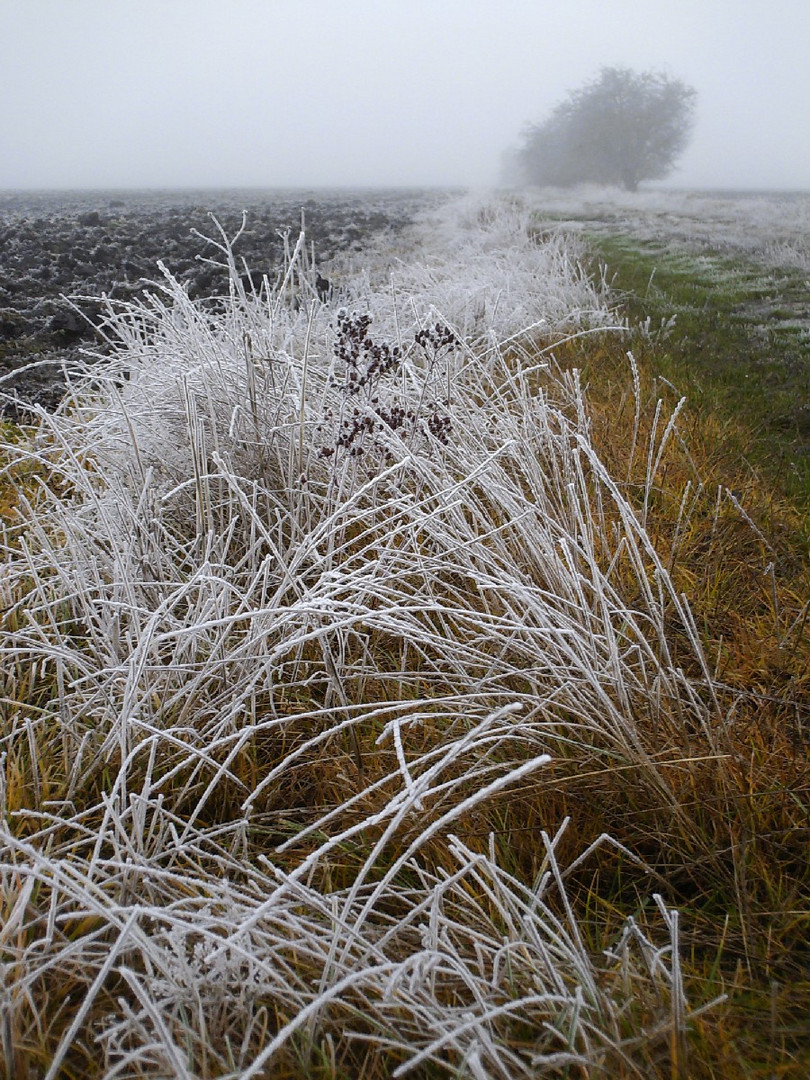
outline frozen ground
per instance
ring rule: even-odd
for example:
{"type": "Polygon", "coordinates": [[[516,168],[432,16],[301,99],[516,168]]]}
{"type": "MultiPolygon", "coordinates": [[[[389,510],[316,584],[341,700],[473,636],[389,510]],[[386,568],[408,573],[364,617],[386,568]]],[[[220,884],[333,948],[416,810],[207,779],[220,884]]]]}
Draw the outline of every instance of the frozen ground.
{"type": "Polygon", "coordinates": [[[719,407],[730,419],[755,433],[757,461],[790,478],[791,490],[800,499],[806,498],[810,444],[810,193],[731,193],[658,190],[631,194],[592,188],[570,193],[535,191],[525,195],[535,210],[541,231],[581,237],[597,255],[618,304],[620,290],[633,317],[672,329],[692,400],[704,393],[690,378],[710,380],[714,407],[719,407]]]}
{"type": "Polygon", "coordinates": [[[708,192],[659,189],[628,194],[615,189],[584,187],[572,192],[543,191],[525,196],[537,207],[572,228],[593,231],[628,232],[642,240],[660,241],[683,246],[691,250],[743,256],[766,266],[796,269],[810,274],[810,192],[708,192]]]}
{"type": "Polygon", "coordinates": [[[72,362],[86,347],[99,343],[92,326],[99,316],[101,295],[126,301],[143,294],[147,282],[160,276],[156,263],[161,259],[193,299],[228,291],[228,274],[209,260],[217,252],[199,236],[210,232],[212,213],[234,234],[244,211],[248,217],[235,253],[241,274],[249,268],[259,283],[265,274],[274,282],[285,261],[285,245],[297,238],[303,212],[309,241],[317,253],[318,264],[328,274],[332,258],[362,251],[374,237],[384,233],[390,245],[418,212],[449,196],[447,192],[423,190],[292,190],[84,191],[0,192],[0,389],[16,393],[21,401],[55,406],[64,391],[62,361],[72,362]],[[64,297],[79,298],[74,309],[64,297]]]}

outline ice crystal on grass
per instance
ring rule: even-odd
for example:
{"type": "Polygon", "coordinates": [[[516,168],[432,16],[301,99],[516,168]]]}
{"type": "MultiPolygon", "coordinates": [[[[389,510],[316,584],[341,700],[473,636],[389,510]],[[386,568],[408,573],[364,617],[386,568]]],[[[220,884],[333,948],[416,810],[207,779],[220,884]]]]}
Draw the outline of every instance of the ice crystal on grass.
{"type": "MultiPolygon", "coordinates": [[[[339,314],[309,291],[305,274],[291,266],[278,292],[248,293],[230,262],[233,287],[219,310],[194,304],[169,273],[145,302],[107,309],[114,355],[89,373],[28,447],[7,448],[48,476],[18,532],[6,536],[3,757],[6,812],[2,817],[3,1049],[7,1070],[37,1058],[54,1078],[64,1063],[98,1076],[242,1077],[313,1074],[321,1053],[405,1076],[429,1067],[453,1075],[528,1077],[574,1065],[635,1068],[644,1024],[654,1018],[663,1039],[686,1015],[678,968],[647,961],[662,952],[636,925],[606,958],[586,945],[552,838],[540,831],[544,872],[532,888],[469,838],[491,832],[501,796],[544,781],[557,752],[630,763],[666,794],[666,781],[647,745],[647,728],[711,731],[712,713],[670,655],[669,629],[675,619],[703,664],[688,611],[639,520],[590,443],[586,408],[576,379],[544,379],[535,336],[609,326],[612,316],[558,241],[548,249],[531,238],[522,210],[494,205],[453,234],[447,209],[421,233],[425,245],[377,287],[364,275],[342,281],[356,314],[339,314]],[[378,442],[382,459],[369,471],[351,448],[378,442]]],[[[676,949],[676,925],[663,907],[665,947],[676,949]]]]}
{"type": "Polygon", "coordinates": [[[335,357],[343,367],[339,380],[334,380],[344,399],[338,418],[328,408],[318,431],[331,424],[335,432],[333,445],[321,446],[320,455],[338,461],[342,456],[359,457],[372,449],[379,461],[390,464],[394,461],[393,448],[380,437],[383,432],[395,433],[411,449],[415,438],[419,439],[423,448],[431,436],[440,445],[447,445],[452,429],[452,420],[444,411],[450,404],[450,361],[446,360],[444,372],[438,372],[438,386],[444,388],[447,395],[440,403],[429,394],[429,388],[436,383],[438,362],[442,354],[457,343],[453,331],[440,324],[424,327],[415,333],[412,346],[421,352],[425,370],[422,376],[423,388],[415,409],[395,377],[402,371],[402,346],[373,340],[368,334],[372,316],[352,314],[342,310],[337,315],[337,334],[333,349],[335,357]]]}

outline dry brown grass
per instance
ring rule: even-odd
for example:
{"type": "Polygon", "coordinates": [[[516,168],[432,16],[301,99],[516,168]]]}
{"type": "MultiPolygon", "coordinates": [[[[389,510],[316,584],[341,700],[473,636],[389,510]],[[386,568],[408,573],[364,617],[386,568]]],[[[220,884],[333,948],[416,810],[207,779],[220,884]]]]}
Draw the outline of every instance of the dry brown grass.
{"type": "MultiPolygon", "coordinates": [[[[647,529],[689,602],[716,680],[714,692],[722,719],[712,746],[697,731],[685,743],[681,731],[674,742],[664,731],[650,733],[650,752],[674,763],[660,766],[675,804],[660,801],[633,769],[605,769],[601,776],[568,776],[560,784],[558,813],[573,813],[588,838],[606,830],[666,877],[666,894],[683,912],[688,952],[685,968],[694,984],[730,995],[727,1005],[695,1022],[689,1077],[804,1076],[810,1062],[810,950],[810,871],[807,855],[810,838],[810,645],[810,575],[806,547],[806,520],[738,455],[745,431],[735,430],[730,454],[723,424],[691,416],[687,405],[678,425],[682,438],[671,440],[648,498],[647,529]]],[[[642,512],[646,477],[646,455],[661,393],[673,408],[678,398],[655,377],[655,353],[640,340],[633,343],[639,363],[641,402],[635,455],[629,460],[635,412],[626,342],[607,338],[567,344],[553,351],[560,368],[581,367],[596,444],[614,476],[622,476],[642,512]]],[[[607,870],[582,883],[604,904],[636,886],[607,870]]]]}
{"type": "MultiPolygon", "coordinates": [[[[505,963],[504,1005],[534,990],[540,965],[515,927],[528,888],[592,958],[612,1039],[589,1046],[589,1062],[544,1066],[543,1075],[667,1078],[803,1077],[807,1072],[808,956],[808,572],[797,514],[730,451],[723,426],[684,410],[668,425],[678,397],[655,376],[655,352],[638,339],[635,378],[624,338],[593,334],[514,352],[490,385],[521,398],[508,367],[554,357],[552,368],[531,378],[567,406],[533,448],[547,472],[520,446],[497,489],[469,482],[460,516],[471,532],[441,532],[451,509],[425,516],[391,540],[390,502],[342,517],[330,557],[347,575],[334,592],[313,563],[296,563],[333,605],[364,602],[364,622],[341,638],[300,633],[251,695],[240,684],[284,638],[272,623],[243,662],[243,624],[219,631],[219,594],[188,591],[153,655],[142,654],[133,631],[130,656],[155,664],[138,688],[139,723],[152,724],[156,738],[103,708],[117,686],[92,667],[106,634],[89,603],[41,601],[45,573],[18,576],[5,604],[6,651],[2,695],[3,778],[9,846],[0,898],[0,940],[9,994],[2,1000],[2,1057],[15,1079],[42,1077],[75,1022],[57,1077],[98,1077],[103,1067],[92,1040],[114,1015],[132,1021],[123,1038],[172,1045],[138,993],[158,977],[131,946],[121,969],[105,965],[124,923],[170,952],[170,928],[179,934],[178,965],[202,942],[196,923],[175,913],[206,909],[214,943],[232,931],[229,920],[262,905],[276,875],[307,873],[289,906],[267,916],[303,929],[278,937],[273,955],[285,984],[249,1009],[237,1009],[242,976],[234,966],[228,994],[199,1000],[193,979],[178,1010],[167,996],[165,1012],[196,1076],[221,1076],[226,1045],[260,1053],[296,1014],[286,983],[309,1001],[328,976],[330,930],[347,954],[390,936],[398,959],[417,954],[427,929],[412,914],[419,898],[459,874],[456,891],[435,892],[455,953],[494,985],[495,956],[505,963]],[[570,559],[581,558],[579,584],[611,586],[620,601],[602,623],[589,594],[582,597],[594,651],[609,632],[627,652],[648,646],[649,686],[629,662],[627,685],[589,686],[583,666],[558,679],[531,652],[535,639],[523,639],[519,602],[554,587],[557,550],[548,544],[548,567],[504,516],[515,491],[568,522],[567,485],[582,464],[579,508],[587,506],[597,539],[591,549],[571,529],[570,559]],[[662,625],[645,633],[660,575],[649,550],[613,542],[622,522],[594,463],[571,452],[586,433],[692,613],[690,624],[668,592],[662,625]],[[662,947],[663,966],[680,963],[693,1014],[685,1024],[673,980],[620,953],[629,918],[662,947]],[[371,935],[341,938],[332,919],[341,903],[350,918],[390,875],[391,888],[380,890],[371,935]],[[548,751],[553,760],[456,815],[455,808],[493,777],[507,776],[548,751]],[[525,729],[505,715],[468,746],[463,740],[485,712],[515,700],[535,711],[525,729]],[[389,810],[411,782],[441,760],[447,762],[394,828],[389,810]],[[451,559],[441,546],[446,537],[465,550],[479,540],[475,564],[451,559]],[[660,924],[678,911],[680,949],[668,953],[660,924]],[[384,557],[398,579],[394,603],[374,573],[384,557]],[[509,647],[481,633],[511,612],[509,647]],[[569,371],[577,367],[588,389],[584,408],[569,371]],[[176,650],[207,621],[190,657],[176,650]],[[513,575],[483,584],[496,561],[513,575]],[[412,718],[397,747],[390,723],[412,718]],[[242,711],[223,721],[235,693],[243,693],[242,711]],[[84,1016],[82,1002],[98,976],[97,995],[84,1016]],[[47,947],[60,959],[52,967],[37,960],[47,947]],[[414,597],[413,622],[396,621],[414,597]],[[703,1013],[698,1008],[725,993],[728,999],[703,1013]],[[139,828],[132,826],[140,804],[149,808],[139,828]],[[460,875],[459,844],[470,853],[460,875]],[[141,926],[134,902],[149,907],[141,926]],[[77,878],[90,865],[91,886],[77,878]]],[[[260,1076],[382,1079],[404,1060],[403,1033],[421,1037],[420,1014],[401,981],[398,995],[354,985],[282,1045],[260,1076]]],[[[62,484],[57,457],[16,455],[10,450],[2,497],[8,559],[17,559],[23,539],[52,541],[56,575],[61,550],[37,517],[15,533],[12,500],[62,484]]],[[[504,1013],[492,1023],[492,1038],[525,1061],[553,1027],[576,1030],[571,1012],[504,1013]]],[[[476,1003],[457,970],[441,980],[433,999],[448,1011],[476,1003]]],[[[417,1069],[419,1077],[473,1074],[449,1051],[417,1069]]],[[[251,551],[246,540],[225,552],[241,569],[251,551]]],[[[140,628],[143,602],[118,606],[140,628]]],[[[108,602],[107,580],[86,593],[108,602]]],[[[272,608],[280,622],[296,597],[272,608]]],[[[552,599],[573,609],[573,593],[552,599]]]]}
{"type": "MultiPolygon", "coordinates": [[[[484,852],[493,842],[500,863],[523,880],[533,881],[543,867],[537,832],[569,816],[575,823],[557,849],[564,865],[606,832],[639,862],[612,845],[602,846],[568,880],[569,894],[590,933],[593,952],[606,948],[633,907],[643,923],[650,883],[681,911],[686,982],[698,1001],[727,993],[729,1002],[692,1021],[686,1050],[689,1077],[796,1076],[806,1067],[808,813],[807,715],[810,649],[805,631],[807,572],[796,542],[797,522],[788,505],[777,505],[747,469],[734,475],[722,453],[722,432],[703,430],[685,414],[680,427],[685,440],[671,439],[652,489],[646,486],[647,453],[661,387],[641,370],[641,406],[631,460],[635,414],[622,342],[592,338],[554,350],[561,371],[574,363],[584,371],[595,442],[613,475],[623,477],[642,514],[646,497],[647,529],[689,599],[718,682],[714,690],[722,720],[713,739],[664,720],[643,730],[647,762],[624,763],[569,742],[568,725],[546,732],[556,761],[541,783],[527,783],[455,822],[459,838],[484,852]],[[740,504],[717,494],[717,484],[730,488],[740,504]]],[[[393,750],[375,745],[385,716],[324,742],[259,803],[252,845],[260,855],[353,795],[359,798],[351,814],[359,823],[385,806],[397,766],[393,750]]],[[[56,730],[40,729],[27,754],[22,743],[6,762],[7,808],[41,813],[46,802],[70,797],[94,806],[120,763],[110,756],[84,772],[83,790],[77,791],[56,730]]],[[[233,781],[220,785],[200,824],[225,824],[236,816],[246,792],[314,733],[290,723],[277,737],[249,741],[229,767],[233,781]]],[[[20,1076],[35,1076],[72,1015],[64,984],[44,981],[30,988],[31,1003],[13,1011],[29,1021],[13,1034],[20,1076]]],[[[326,1040],[320,1065],[309,1055],[308,1076],[382,1076],[395,1060],[370,1052],[349,1058],[326,1040]]],[[[319,871],[318,885],[325,890],[348,886],[375,840],[375,830],[365,830],[360,846],[342,845],[319,871]]],[[[5,699],[35,710],[52,695],[52,681],[23,668],[6,674],[5,699]]],[[[194,805],[208,772],[190,778],[186,768],[172,782],[184,794],[173,803],[179,819],[194,805]]],[[[652,1039],[644,1055],[650,1075],[676,1075],[672,1049],[652,1039]]],[[[428,689],[437,695],[435,670],[409,670],[414,698],[428,689]]],[[[364,684],[351,690],[352,701],[384,700],[391,686],[364,684]]],[[[59,1075],[80,1076],[93,1065],[72,1052],[59,1075]]],[[[436,870],[446,862],[446,847],[437,841],[421,853],[436,870]]],[[[408,747],[416,756],[436,743],[437,731],[423,726],[421,744],[408,747]]],[[[279,697],[256,710],[283,708],[294,719],[296,702],[279,697]]],[[[93,932],[93,919],[64,928],[67,938],[93,932]]],[[[631,1027],[655,1025],[656,1007],[651,1001],[649,1018],[633,1015],[631,1027]]],[[[7,921],[21,901],[19,893],[2,898],[7,921]]],[[[273,1075],[295,1075],[302,1064],[293,1057],[273,1075]]],[[[445,808],[437,804],[410,828],[421,828],[445,808]]],[[[47,907],[47,896],[28,895],[26,904],[47,907]]],[[[617,1058],[610,1075],[631,1075],[617,1058]]],[[[414,839],[407,831],[397,836],[400,846],[414,839]]],[[[693,652],[685,647],[683,661],[694,663],[693,652]]],[[[103,1014],[107,993],[93,1012],[103,1014]]],[[[366,646],[385,650],[387,641],[366,646]]]]}

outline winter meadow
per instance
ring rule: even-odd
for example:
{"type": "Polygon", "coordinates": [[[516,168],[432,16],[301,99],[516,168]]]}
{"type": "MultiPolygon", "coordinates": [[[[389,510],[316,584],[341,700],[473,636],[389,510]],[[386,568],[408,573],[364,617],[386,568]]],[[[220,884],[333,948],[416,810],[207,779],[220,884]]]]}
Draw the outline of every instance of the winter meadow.
{"type": "Polygon", "coordinates": [[[807,274],[807,251],[771,204],[750,199],[750,221],[730,237],[741,216],[673,195],[613,195],[609,210],[503,194],[433,199],[407,226],[323,258],[296,216],[276,271],[260,274],[240,259],[240,225],[213,218],[198,247],[223,288],[202,295],[161,262],[146,289],[100,303],[97,341],[71,358],[62,403],[5,424],[2,451],[2,687],[0,715],[0,1071],[10,1078],[465,1078],[797,1076],[807,1065],[807,571],[799,506],[740,451],[740,429],[718,408],[702,408],[676,370],[677,304],[643,320],[627,310],[612,254],[599,257],[598,216],[621,231],[640,213],[651,244],[675,218],[715,288],[737,286],[730,260],[807,274]]]}

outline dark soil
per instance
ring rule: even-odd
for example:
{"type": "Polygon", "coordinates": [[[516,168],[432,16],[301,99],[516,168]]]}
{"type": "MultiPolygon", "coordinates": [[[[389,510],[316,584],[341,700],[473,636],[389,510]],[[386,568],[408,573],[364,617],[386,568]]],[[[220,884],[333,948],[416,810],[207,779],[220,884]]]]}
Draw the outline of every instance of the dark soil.
{"type": "Polygon", "coordinates": [[[33,403],[52,409],[64,394],[64,366],[86,351],[98,351],[103,345],[93,326],[100,313],[102,295],[121,300],[132,300],[161,275],[156,263],[160,259],[195,299],[228,293],[228,274],[204,260],[221,258],[220,253],[192,230],[219,239],[212,213],[232,238],[247,213],[247,224],[233,251],[258,285],[265,273],[273,283],[283,264],[285,232],[291,245],[296,242],[304,213],[307,238],[327,280],[330,261],[336,254],[362,250],[374,235],[407,227],[417,211],[443,197],[443,193],[415,190],[365,191],[239,191],[0,192],[0,406],[6,415],[25,417],[33,403]]]}

